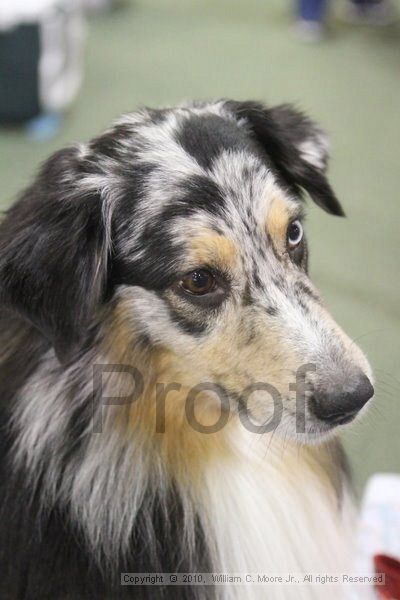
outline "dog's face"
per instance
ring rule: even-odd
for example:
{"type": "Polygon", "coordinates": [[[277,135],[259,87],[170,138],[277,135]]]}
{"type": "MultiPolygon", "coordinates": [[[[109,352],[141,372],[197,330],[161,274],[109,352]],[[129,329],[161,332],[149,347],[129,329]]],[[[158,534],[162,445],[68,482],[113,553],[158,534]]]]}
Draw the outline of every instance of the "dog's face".
{"type": "Polygon", "coordinates": [[[223,408],[246,415],[247,425],[271,424],[284,434],[310,441],[351,420],[373,394],[368,363],[362,353],[330,317],[307,274],[307,247],[299,188],[305,189],[317,203],[333,214],[343,214],[324,174],[327,159],[325,138],[316,125],[286,106],[269,110],[253,103],[221,102],[130,114],[88,145],[62,152],[48,163],[37,180],[36,202],[31,189],[11,212],[8,220],[20,218],[37,238],[40,249],[22,239],[21,223],[14,224],[19,242],[11,253],[12,243],[2,243],[3,298],[35,323],[51,340],[61,355],[80,345],[91,325],[107,306],[123,325],[123,345],[145,344],[163,357],[162,383],[176,382],[186,389],[207,383],[219,390],[223,408]],[[64,249],[57,249],[62,237],[66,240],[64,249]]]}

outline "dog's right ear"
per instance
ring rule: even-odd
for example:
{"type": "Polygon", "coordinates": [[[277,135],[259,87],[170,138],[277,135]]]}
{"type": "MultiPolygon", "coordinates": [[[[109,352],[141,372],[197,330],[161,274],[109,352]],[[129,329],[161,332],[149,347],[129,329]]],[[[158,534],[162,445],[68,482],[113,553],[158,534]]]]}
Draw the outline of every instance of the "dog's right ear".
{"type": "Polygon", "coordinates": [[[83,342],[91,322],[104,294],[107,277],[107,267],[109,248],[110,215],[99,192],[86,190],[81,182],[83,177],[79,148],[72,147],[57,152],[45,163],[36,180],[10,209],[0,226],[0,303],[19,314],[37,327],[52,343],[60,360],[69,360],[83,342]]]}

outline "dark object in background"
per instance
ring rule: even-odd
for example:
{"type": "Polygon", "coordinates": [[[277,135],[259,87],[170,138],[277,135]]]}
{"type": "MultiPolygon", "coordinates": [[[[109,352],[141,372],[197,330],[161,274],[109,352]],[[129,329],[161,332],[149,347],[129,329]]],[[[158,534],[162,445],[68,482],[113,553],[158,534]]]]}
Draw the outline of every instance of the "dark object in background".
{"type": "MultiPolygon", "coordinates": [[[[388,25],[394,22],[398,19],[398,14],[391,0],[347,0],[346,20],[356,23],[374,25],[388,25]]],[[[316,26],[322,25],[326,17],[327,9],[329,4],[328,0],[296,0],[297,5],[296,9],[297,17],[301,22],[311,25],[316,32],[316,26]]]]}
{"type": "Polygon", "coordinates": [[[299,17],[307,21],[315,21],[319,22],[324,19],[327,6],[327,0],[299,0],[299,8],[298,6],[299,17]]]}
{"type": "Polygon", "coordinates": [[[41,112],[39,94],[39,87],[38,68],[40,57],[40,48],[39,29],[37,25],[25,24],[8,31],[0,33],[0,120],[7,122],[16,122],[28,120],[36,116],[41,112]]]}
{"type": "Polygon", "coordinates": [[[73,0],[66,0],[60,3],[53,0],[44,0],[40,2],[23,4],[23,9],[11,0],[2,0],[5,2],[0,10],[0,123],[22,123],[44,113],[61,113],[75,98],[81,84],[83,60],[83,16],[78,4],[73,0]]]}
{"type": "Polygon", "coordinates": [[[379,554],[374,557],[375,570],[377,574],[383,573],[385,576],[385,580],[384,585],[377,585],[375,589],[379,598],[383,600],[400,600],[400,562],[394,558],[383,554],[379,554]]]}

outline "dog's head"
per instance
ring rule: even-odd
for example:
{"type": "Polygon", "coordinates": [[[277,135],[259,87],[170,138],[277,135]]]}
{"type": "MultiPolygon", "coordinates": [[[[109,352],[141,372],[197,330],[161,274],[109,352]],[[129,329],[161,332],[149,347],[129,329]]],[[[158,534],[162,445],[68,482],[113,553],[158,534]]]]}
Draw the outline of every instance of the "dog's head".
{"type": "Polygon", "coordinates": [[[90,342],[90,336],[108,311],[118,315],[119,329],[124,328],[118,343],[132,348],[138,342],[156,350],[171,367],[171,373],[188,387],[207,382],[216,386],[236,411],[245,410],[252,422],[264,423],[279,414],[277,428],[290,435],[305,433],[309,441],[352,419],[373,394],[368,363],[359,349],[329,316],[307,274],[307,247],[303,224],[302,191],[306,191],[317,204],[334,215],[344,214],[326,178],[327,144],[322,130],[288,105],[270,109],[255,103],[219,101],[156,111],[146,110],[128,115],[91,143],[59,151],[44,166],[37,179],[8,214],[0,229],[0,295],[2,302],[27,318],[49,339],[61,360],[73,360],[90,342]],[[306,388],[306,422],[299,422],[299,388],[306,388]]]}

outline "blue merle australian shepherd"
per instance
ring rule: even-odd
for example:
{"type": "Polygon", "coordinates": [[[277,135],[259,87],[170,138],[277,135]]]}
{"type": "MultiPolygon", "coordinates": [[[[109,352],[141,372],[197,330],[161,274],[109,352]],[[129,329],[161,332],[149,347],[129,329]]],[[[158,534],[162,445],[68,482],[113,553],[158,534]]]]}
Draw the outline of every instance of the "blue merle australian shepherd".
{"type": "MultiPolygon", "coordinates": [[[[94,140],[60,150],[45,163],[34,182],[8,211],[0,226],[0,394],[1,404],[0,519],[0,598],[13,600],[142,599],[321,599],[321,587],[206,585],[121,586],[121,573],[268,573],[341,572],[350,566],[353,511],[345,460],[335,433],[354,418],[373,394],[370,368],[364,355],[332,319],[307,274],[307,246],[303,228],[303,191],[330,214],[344,214],[325,176],[328,142],[317,125],[289,106],[269,108],[254,102],[216,101],[127,114],[94,140]]],[[[324,598],[343,598],[345,593],[337,588],[323,589],[324,598]]]]}

